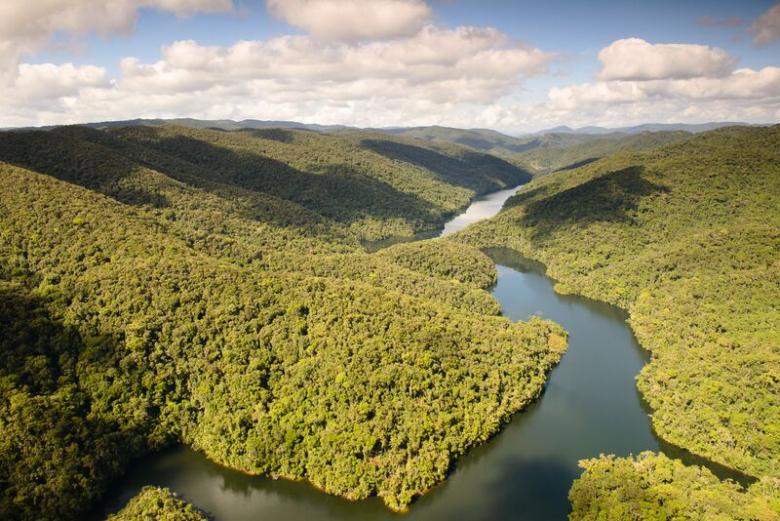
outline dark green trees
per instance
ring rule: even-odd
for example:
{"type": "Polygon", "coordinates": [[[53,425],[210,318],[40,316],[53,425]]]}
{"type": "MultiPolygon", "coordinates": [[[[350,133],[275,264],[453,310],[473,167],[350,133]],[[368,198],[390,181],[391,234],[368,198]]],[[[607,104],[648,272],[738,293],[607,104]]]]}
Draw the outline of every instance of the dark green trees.
{"type": "Polygon", "coordinates": [[[429,243],[413,255],[368,255],[357,239],[440,224],[444,214],[464,204],[473,191],[449,184],[421,166],[381,158],[363,150],[355,140],[295,133],[288,142],[250,135],[164,128],[118,130],[107,133],[86,129],[0,134],[0,288],[4,292],[0,362],[0,516],[21,519],[78,518],[131,457],[176,441],[190,444],[220,463],[248,472],[309,480],[328,491],[356,499],[379,493],[390,507],[400,509],[444,477],[454,457],[493,434],[509,416],[539,395],[547,372],[563,354],[565,333],[548,321],[514,324],[498,316],[496,302],[480,288],[492,280],[494,267],[477,250],[454,256],[451,245],[429,243]],[[348,159],[359,173],[331,169],[348,159]]]}

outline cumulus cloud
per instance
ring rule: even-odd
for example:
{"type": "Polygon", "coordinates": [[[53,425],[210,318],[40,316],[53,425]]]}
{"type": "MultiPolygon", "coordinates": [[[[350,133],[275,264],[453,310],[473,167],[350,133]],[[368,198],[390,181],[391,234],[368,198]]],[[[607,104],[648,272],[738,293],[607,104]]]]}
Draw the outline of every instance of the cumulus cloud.
{"type": "MultiPolygon", "coordinates": [[[[373,39],[327,39],[311,34],[239,42],[224,46],[204,45],[188,39],[164,46],[156,62],[129,57],[120,60],[118,75],[112,76],[103,68],[86,65],[22,64],[15,67],[11,79],[0,86],[0,127],[66,123],[142,117],[192,117],[208,119],[274,119],[367,126],[408,126],[438,124],[464,127],[489,127],[513,133],[564,124],[617,126],[652,121],[658,122],[723,120],[772,121],[780,120],[780,67],[734,69],[734,60],[721,50],[699,45],[651,44],[639,39],[618,40],[601,51],[602,73],[591,82],[551,88],[542,103],[522,102],[523,83],[528,77],[545,73],[555,55],[522,44],[493,28],[475,27],[444,28],[427,24],[407,36],[373,39]],[[645,69],[632,68],[631,60],[645,69]]],[[[220,7],[199,1],[154,0],[161,9],[220,7]]]]}
{"type": "Polygon", "coordinates": [[[223,91],[237,92],[242,96],[254,96],[268,103],[292,103],[315,102],[325,106],[372,99],[399,100],[417,99],[437,103],[461,102],[488,103],[512,91],[523,76],[542,73],[552,56],[539,50],[515,44],[495,29],[463,27],[450,30],[428,26],[410,38],[356,44],[338,43],[324,44],[308,36],[286,36],[263,41],[241,41],[229,47],[203,46],[193,41],[179,41],[163,49],[161,61],[146,65],[135,59],[124,59],[121,65],[122,77],[117,84],[119,89],[135,92],[179,93],[223,91]]]}
{"type": "Polygon", "coordinates": [[[596,81],[550,89],[546,102],[529,107],[513,107],[510,112],[514,118],[521,118],[532,126],[550,127],[560,124],[618,126],[651,122],[690,122],[727,121],[768,122],[780,120],[780,67],[765,67],[759,70],[745,68],[736,70],[724,77],[705,77],[678,79],[596,81]]]}
{"type": "Polygon", "coordinates": [[[712,100],[763,99],[780,97],[780,67],[766,67],[759,70],[745,68],[736,70],[728,76],[720,78],[665,79],[646,81],[615,81],[588,83],[564,87],[553,87],[547,97],[553,106],[565,108],[572,108],[586,104],[608,104],[612,105],[666,99],[676,99],[691,102],[712,100]]]}
{"type": "MultiPolygon", "coordinates": [[[[427,25],[410,37],[364,42],[322,41],[312,36],[286,36],[259,41],[240,41],[230,46],[206,46],[190,40],[175,42],[162,48],[160,60],[148,64],[131,56],[120,61],[120,76],[111,80],[97,70],[57,69],[55,65],[25,67],[12,87],[0,92],[0,109],[5,118],[32,119],[41,123],[81,121],[99,119],[188,115],[196,117],[262,117],[272,119],[302,119],[376,126],[405,124],[437,114],[445,119],[459,108],[488,105],[515,91],[525,77],[543,73],[555,55],[518,43],[493,28],[459,27],[451,30],[427,25]],[[40,86],[24,104],[10,101],[21,97],[20,91],[35,84],[41,77],[40,86]],[[41,79],[60,74],[64,77],[62,85],[41,79]]],[[[14,124],[14,120],[1,122],[6,125],[14,124]]]]}
{"type": "Polygon", "coordinates": [[[751,25],[748,30],[755,35],[753,40],[756,45],[765,45],[780,39],[780,3],[777,3],[761,15],[758,20],[751,25]]]}
{"type": "Polygon", "coordinates": [[[352,40],[385,38],[414,35],[432,16],[432,11],[423,0],[267,0],[268,9],[275,16],[284,20],[288,23],[320,38],[327,39],[352,40]]]}
{"type": "Polygon", "coordinates": [[[181,16],[190,15],[197,12],[207,12],[228,11],[232,9],[232,0],[113,0],[109,2],[101,0],[3,0],[0,4],[0,71],[7,79],[18,63],[21,54],[34,52],[48,42],[54,33],[83,34],[89,32],[96,32],[102,35],[129,32],[136,22],[137,11],[141,8],[154,8],[171,12],[181,16]]]}
{"type": "MultiPolygon", "coordinates": [[[[639,75],[629,68],[617,68],[623,57],[616,61],[605,50],[619,48],[625,40],[620,40],[603,49],[600,55],[608,73],[600,75],[595,81],[550,88],[546,99],[540,103],[530,104],[517,103],[493,105],[471,116],[480,122],[475,125],[510,130],[519,128],[530,129],[548,128],[563,124],[574,126],[597,125],[612,127],[652,122],[666,123],[724,121],[738,121],[768,123],[780,121],[780,67],[769,66],[758,69],[744,68],[733,70],[720,68],[712,63],[732,63],[727,56],[720,60],[709,60],[710,65],[682,75],[675,66],[665,63],[654,62],[647,55],[641,56],[649,44],[643,43],[636,59],[639,64],[651,64],[651,73],[639,75]]],[[[698,48],[693,54],[713,50],[703,46],[682,46],[698,48]]],[[[656,45],[654,51],[668,47],[656,45]]]]}
{"type": "Polygon", "coordinates": [[[18,97],[36,100],[46,100],[78,95],[82,88],[97,87],[109,87],[111,83],[104,68],[89,65],[83,66],[75,66],[70,63],[60,65],[48,64],[22,64],[19,68],[19,73],[14,82],[14,89],[18,97]]]}
{"type": "Polygon", "coordinates": [[[603,65],[598,79],[605,80],[647,80],[671,78],[679,79],[706,76],[721,77],[727,75],[734,67],[735,61],[725,50],[710,46],[687,44],[652,44],[638,38],[629,38],[615,41],[607,47],[601,50],[598,56],[603,65]]]}

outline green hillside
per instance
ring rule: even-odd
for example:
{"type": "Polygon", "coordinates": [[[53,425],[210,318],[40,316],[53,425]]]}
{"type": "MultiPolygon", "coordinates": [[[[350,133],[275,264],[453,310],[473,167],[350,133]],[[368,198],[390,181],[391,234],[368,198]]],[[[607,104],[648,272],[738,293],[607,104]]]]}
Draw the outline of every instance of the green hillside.
{"type": "Polygon", "coordinates": [[[461,129],[438,126],[430,126],[428,127],[418,127],[389,130],[385,132],[402,136],[414,138],[436,143],[457,143],[481,150],[497,153],[513,154],[538,146],[534,139],[524,137],[520,138],[510,136],[489,129],[461,129]]]}
{"type": "Polygon", "coordinates": [[[296,234],[323,218],[358,238],[374,240],[390,236],[406,236],[440,227],[449,215],[464,207],[474,195],[516,185],[531,178],[526,172],[491,155],[451,144],[446,150],[420,142],[362,133],[346,136],[323,135],[315,132],[283,129],[263,129],[230,132],[171,126],[146,127],[138,126],[101,131],[80,127],[65,127],[46,132],[12,132],[3,134],[0,143],[0,160],[59,177],[132,204],[150,204],[158,208],[175,208],[176,195],[169,192],[183,190],[175,181],[222,197],[229,195],[242,199],[256,221],[273,221],[279,213],[299,225],[296,234]]]}
{"type": "Polygon", "coordinates": [[[619,152],[647,150],[690,137],[690,133],[683,131],[664,131],[631,133],[614,131],[595,134],[553,131],[531,136],[512,137],[492,130],[473,129],[467,130],[435,126],[385,131],[395,135],[413,138],[444,146],[448,144],[456,143],[501,156],[510,162],[536,174],[546,174],[561,169],[573,169],[606,156],[619,152]]]}
{"type": "Polygon", "coordinates": [[[168,489],[152,487],[145,487],[138,495],[131,499],[121,511],[109,517],[107,521],[151,521],[155,520],[174,521],[207,521],[209,517],[192,506],[178,498],[168,489]]]}
{"type": "Polygon", "coordinates": [[[513,160],[535,172],[544,174],[559,170],[571,170],[612,154],[620,152],[647,150],[690,137],[689,133],[681,131],[669,132],[645,132],[634,134],[581,135],[559,134],[549,134],[541,137],[536,146],[513,156],[513,160]]]}
{"type": "Polygon", "coordinates": [[[496,217],[464,231],[456,239],[477,246],[508,246],[545,263],[561,292],[578,293],[629,309],[630,323],[642,345],[652,352],[652,360],[639,375],[638,386],[653,411],[652,424],[660,436],[676,445],[753,476],[780,477],[780,299],[780,125],[768,128],[725,128],[642,153],[620,153],[579,168],[535,179],[508,202],[507,207],[496,217]]]}
{"type": "Polygon", "coordinates": [[[718,480],[709,470],[699,467],[687,467],[678,461],[648,452],[640,455],[636,458],[617,458],[604,456],[581,462],[585,472],[575,483],[569,496],[573,507],[570,520],[591,521],[614,521],[660,519],[671,519],[683,521],[713,520],[776,521],[780,518],[780,479],[767,478],[752,485],[746,490],[732,482],[718,480]]]}
{"type": "MultiPolygon", "coordinates": [[[[0,517],[7,519],[78,519],[134,457],[173,443],[187,443],[221,464],[249,473],[308,480],[328,492],[355,499],[377,494],[392,508],[399,509],[446,477],[454,458],[493,435],[508,418],[540,395],[547,373],[566,349],[565,333],[553,323],[537,320],[517,324],[498,316],[498,304],[481,288],[495,278],[495,269],[475,248],[437,249],[422,245],[412,258],[404,248],[370,256],[358,245],[361,237],[440,224],[442,215],[464,204],[475,190],[460,185],[473,180],[440,177],[434,170],[369,150],[360,143],[371,136],[324,137],[310,132],[225,132],[167,127],[100,130],[81,128],[0,134],[0,471],[0,517]]],[[[515,171],[486,156],[486,171],[472,170],[487,185],[518,182],[515,171]]],[[[474,151],[452,146],[465,155],[474,151]]]]}

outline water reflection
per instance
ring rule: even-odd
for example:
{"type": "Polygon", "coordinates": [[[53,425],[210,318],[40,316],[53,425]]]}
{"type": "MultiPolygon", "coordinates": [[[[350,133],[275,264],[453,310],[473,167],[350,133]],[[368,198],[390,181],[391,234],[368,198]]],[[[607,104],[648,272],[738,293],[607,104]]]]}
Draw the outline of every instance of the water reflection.
{"type": "Polygon", "coordinates": [[[363,246],[369,252],[375,252],[381,249],[397,244],[435,238],[457,232],[469,225],[497,214],[502,208],[507,199],[513,195],[521,185],[509,189],[493,192],[489,194],[475,198],[466,210],[446,223],[443,229],[423,232],[407,237],[392,237],[375,241],[364,241],[363,246]]]}
{"type": "MultiPolygon", "coordinates": [[[[543,274],[543,267],[507,251],[488,252],[498,262],[499,278],[493,293],[503,305],[505,315],[519,321],[537,313],[556,321],[570,332],[570,348],[559,366],[553,371],[543,397],[514,419],[498,436],[459,459],[449,479],[412,505],[411,512],[403,518],[411,520],[565,519],[569,508],[567,496],[572,480],[579,474],[578,460],[604,453],[627,454],[659,449],[634,384],[634,377],[644,363],[643,353],[625,323],[625,314],[612,306],[575,296],[555,295],[552,281],[543,274]]],[[[110,495],[116,499],[103,510],[115,510],[144,485],[153,484],[168,486],[221,520],[277,519],[302,520],[371,520],[398,519],[398,515],[386,510],[377,498],[353,503],[315,491],[310,485],[248,476],[217,466],[189,449],[179,447],[136,463],[110,495]]]]}
{"type": "MultiPolygon", "coordinates": [[[[504,248],[486,251],[498,265],[498,281],[492,292],[502,305],[505,316],[520,321],[537,314],[557,322],[569,332],[569,349],[559,365],[553,370],[542,397],[518,415],[495,437],[458,460],[450,478],[412,505],[410,513],[402,517],[386,509],[377,497],[354,503],[319,492],[308,484],[248,476],[219,466],[189,448],[176,447],[137,461],[106,495],[106,501],[94,512],[94,519],[104,519],[106,515],[119,509],[145,485],[167,486],[219,520],[283,519],[292,521],[379,520],[564,520],[569,510],[568,491],[573,480],[580,474],[577,461],[604,453],[625,456],[647,450],[661,450],[690,464],[705,464],[721,476],[745,482],[744,477],[659,441],[653,434],[646,408],[633,381],[647,359],[647,353],[641,349],[626,323],[626,314],[618,308],[582,297],[554,294],[553,281],[544,274],[544,266],[504,248]]],[[[500,196],[487,204],[495,205],[500,196]]]]}
{"type": "Polygon", "coordinates": [[[493,216],[497,214],[502,208],[507,199],[513,195],[520,186],[499,191],[475,199],[465,212],[455,217],[446,223],[440,235],[445,236],[463,229],[467,226],[474,223],[493,216]]]}

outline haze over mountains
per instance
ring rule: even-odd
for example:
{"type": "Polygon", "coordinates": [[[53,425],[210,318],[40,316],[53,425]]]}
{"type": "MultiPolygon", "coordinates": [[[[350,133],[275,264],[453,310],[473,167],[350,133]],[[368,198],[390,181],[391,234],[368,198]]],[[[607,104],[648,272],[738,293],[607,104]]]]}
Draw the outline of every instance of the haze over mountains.
{"type": "MultiPolygon", "coordinates": [[[[401,134],[411,134],[421,137],[428,135],[442,137],[455,134],[488,136],[494,139],[519,139],[523,137],[556,133],[581,134],[599,134],[622,133],[632,134],[644,132],[673,131],[682,131],[694,133],[707,131],[728,126],[744,126],[749,124],[740,122],[678,123],[650,123],[627,127],[605,127],[591,126],[575,128],[563,125],[527,134],[519,134],[514,136],[490,129],[465,129],[435,125],[418,127],[393,127],[363,128],[345,125],[326,125],[286,121],[248,119],[235,121],[228,119],[208,120],[189,118],[165,118],[149,119],[141,118],[137,119],[83,123],[78,125],[94,128],[105,128],[131,126],[155,126],[165,124],[173,124],[197,128],[214,128],[228,130],[267,128],[282,128],[310,130],[327,132],[348,129],[371,130],[401,134]]],[[[9,127],[1,130],[25,128],[50,129],[60,125],[34,127],[9,127]]]]}
{"type": "MultiPolygon", "coordinates": [[[[738,126],[744,124],[728,122],[716,122],[700,124],[647,124],[631,127],[608,128],[600,127],[586,127],[575,129],[564,126],[526,135],[512,136],[494,130],[484,129],[462,129],[442,126],[374,128],[364,129],[342,125],[320,125],[292,121],[232,120],[204,120],[189,118],[142,119],[85,123],[78,126],[100,129],[140,126],[178,125],[196,129],[215,129],[229,131],[273,128],[303,130],[332,134],[357,135],[368,132],[407,137],[440,144],[456,143],[503,157],[522,167],[537,173],[548,173],[557,169],[579,165],[619,150],[639,150],[675,140],[687,135],[729,126],[738,126]]],[[[58,127],[50,126],[38,130],[49,130],[58,127]]]]}

